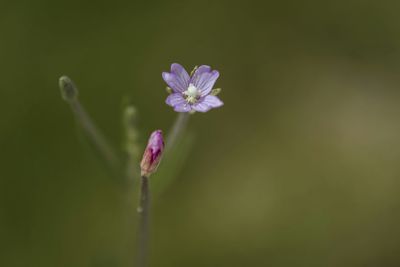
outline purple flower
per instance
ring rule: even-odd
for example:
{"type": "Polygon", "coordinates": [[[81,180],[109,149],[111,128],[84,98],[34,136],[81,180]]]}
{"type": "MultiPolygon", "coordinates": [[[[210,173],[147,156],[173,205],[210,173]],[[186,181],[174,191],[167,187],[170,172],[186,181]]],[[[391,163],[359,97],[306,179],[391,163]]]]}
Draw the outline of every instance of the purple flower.
{"type": "Polygon", "coordinates": [[[141,175],[144,176],[149,177],[151,174],[155,172],[159,164],[164,148],[164,144],[162,132],[161,130],[157,130],[152,133],[150,137],[146,148],[140,165],[141,167],[141,175]]]}
{"type": "Polygon", "coordinates": [[[219,76],[219,72],[215,70],[211,70],[210,66],[203,65],[195,70],[191,77],[180,64],[175,63],[171,65],[171,72],[163,72],[162,76],[164,80],[172,90],[174,92],[165,100],[168,105],[173,107],[175,111],[180,112],[192,112],[190,111],[206,112],[211,109],[219,107],[223,105],[223,102],[216,96],[210,94],[216,81],[219,76]]]}

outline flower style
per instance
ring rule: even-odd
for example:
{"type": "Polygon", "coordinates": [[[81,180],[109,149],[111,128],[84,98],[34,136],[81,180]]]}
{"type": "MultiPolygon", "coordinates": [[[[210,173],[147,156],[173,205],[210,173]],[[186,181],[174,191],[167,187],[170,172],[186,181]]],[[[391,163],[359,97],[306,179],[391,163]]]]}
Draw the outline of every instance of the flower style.
{"type": "Polygon", "coordinates": [[[150,137],[146,148],[140,165],[141,167],[141,175],[147,177],[148,177],[153,173],[155,172],[158,166],[161,159],[164,148],[164,144],[162,132],[161,130],[157,130],[152,133],[150,137]]]}
{"type": "Polygon", "coordinates": [[[210,94],[216,81],[219,76],[219,72],[216,70],[211,70],[210,66],[204,65],[197,68],[190,77],[187,71],[179,64],[175,63],[171,65],[171,72],[163,72],[162,76],[164,80],[172,90],[172,94],[170,94],[166,100],[166,102],[169,106],[173,107],[176,112],[191,112],[195,111],[202,112],[206,112],[213,108],[221,107],[224,103],[216,96],[210,94]]]}

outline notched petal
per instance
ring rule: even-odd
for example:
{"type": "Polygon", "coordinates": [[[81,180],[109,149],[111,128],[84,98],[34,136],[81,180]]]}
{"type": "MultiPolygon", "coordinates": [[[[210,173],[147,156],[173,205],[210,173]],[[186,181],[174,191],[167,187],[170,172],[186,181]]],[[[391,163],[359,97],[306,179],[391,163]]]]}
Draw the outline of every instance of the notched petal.
{"type": "Polygon", "coordinates": [[[182,88],[186,89],[189,85],[190,78],[188,73],[187,72],[184,68],[184,67],[177,63],[173,63],[171,66],[171,73],[175,74],[177,79],[179,82],[182,88]]]}
{"type": "Polygon", "coordinates": [[[183,86],[185,86],[177,76],[177,75],[173,73],[164,72],[163,71],[162,76],[164,80],[173,91],[174,89],[174,92],[182,92],[187,89],[183,86]]]}
{"type": "Polygon", "coordinates": [[[217,70],[213,70],[212,72],[202,74],[200,78],[196,87],[200,90],[201,94],[201,96],[205,96],[209,94],[211,91],[215,83],[219,76],[219,72],[217,70]]]}
{"type": "Polygon", "coordinates": [[[203,74],[210,73],[211,69],[211,67],[206,65],[202,65],[196,69],[193,74],[189,82],[197,87],[197,85],[200,81],[201,78],[203,74]]]}

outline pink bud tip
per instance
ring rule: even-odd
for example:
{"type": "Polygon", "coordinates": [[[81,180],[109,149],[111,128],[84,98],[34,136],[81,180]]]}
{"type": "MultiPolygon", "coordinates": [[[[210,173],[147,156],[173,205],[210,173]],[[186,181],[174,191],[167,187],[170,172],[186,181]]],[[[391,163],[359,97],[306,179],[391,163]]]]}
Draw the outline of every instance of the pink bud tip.
{"type": "Polygon", "coordinates": [[[164,142],[162,132],[161,130],[156,130],[151,134],[140,165],[141,167],[141,175],[144,176],[148,177],[155,172],[160,162],[164,148],[164,142]]]}

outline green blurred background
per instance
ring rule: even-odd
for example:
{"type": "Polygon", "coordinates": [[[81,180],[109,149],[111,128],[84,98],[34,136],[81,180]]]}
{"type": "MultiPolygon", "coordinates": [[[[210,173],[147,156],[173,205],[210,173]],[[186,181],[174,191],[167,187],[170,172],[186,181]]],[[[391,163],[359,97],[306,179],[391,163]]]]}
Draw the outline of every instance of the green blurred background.
{"type": "MultiPolygon", "coordinates": [[[[137,197],[134,186],[124,186],[109,178],[104,167],[82,140],[68,105],[61,99],[57,83],[61,75],[69,75],[78,85],[82,103],[115,147],[121,149],[124,142],[121,118],[123,98],[129,97],[140,112],[141,142],[145,142],[149,133],[157,127],[167,132],[176,115],[164,102],[166,95],[160,72],[168,70],[171,63],[178,62],[190,70],[194,65],[207,64],[220,71],[221,75],[215,86],[223,88],[225,107],[191,117],[189,129],[195,140],[173,184],[153,201],[151,253],[151,266],[175,267],[180,266],[279,266],[400,266],[400,104],[400,35],[399,2],[390,0],[306,1],[108,1],[0,0],[0,7],[0,256],[0,266],[14,267],[25,266],[117,267],[134,266],[135,234],[137,197]]],[[[162,174],[151,181],[156,185],[162,174]]]]}

